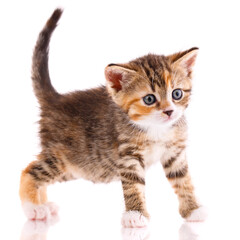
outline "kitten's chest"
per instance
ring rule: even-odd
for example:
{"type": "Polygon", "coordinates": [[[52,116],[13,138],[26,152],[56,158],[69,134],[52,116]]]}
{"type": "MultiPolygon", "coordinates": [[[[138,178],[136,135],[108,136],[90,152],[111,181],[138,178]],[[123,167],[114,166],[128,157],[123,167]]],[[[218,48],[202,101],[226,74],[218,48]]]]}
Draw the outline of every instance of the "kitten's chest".
{"type": "Polygon", "coordinates": [[[155,129],[155,136],[152,131],[152,133],[148,135],[149,137],[149,141],[143,145],[142,155],[144,159],[145,165],[147,168],[153,164],[157,162],[161,162],[163,164],[170,158],[173,156],[177,148],[177,145],[178,139],[182,138],[184,134],[181,134],[181,138],[178,132],[179,132],[177,128],[169,128],[171,129],[167,129],[159,131],[159,129],[155,129]]]}
{"type": "Polygon", "coordinates": [[[164,157],[167,153],[167,151],[168,151],[164,142],[156,142],[149,144],[142,152],[142,154],[144,159],[145,165],[147,168],[151,166],[153,164],[157,162],[162,162],[164,158],[164,157]]]}

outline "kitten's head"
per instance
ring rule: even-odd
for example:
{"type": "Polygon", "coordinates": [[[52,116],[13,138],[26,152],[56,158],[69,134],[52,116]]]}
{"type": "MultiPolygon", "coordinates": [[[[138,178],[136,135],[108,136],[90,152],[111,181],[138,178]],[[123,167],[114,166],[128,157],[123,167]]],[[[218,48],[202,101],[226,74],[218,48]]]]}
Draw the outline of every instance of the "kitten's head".
{"type": "Polygon", "coordinates": [[[186,51],[167,56],[149,54],[125,64],[111,64],[106,67],[105,72],[107,83],[107,89],[115,103],[121,107],[128,115],[131,120],[139,126],[144,128],[148,128],[151,126],[170,126],[180,119],[188,105],[190,95],[192,86],[192,70],[197,56],[198,48],[192,48],[186,51]]]}

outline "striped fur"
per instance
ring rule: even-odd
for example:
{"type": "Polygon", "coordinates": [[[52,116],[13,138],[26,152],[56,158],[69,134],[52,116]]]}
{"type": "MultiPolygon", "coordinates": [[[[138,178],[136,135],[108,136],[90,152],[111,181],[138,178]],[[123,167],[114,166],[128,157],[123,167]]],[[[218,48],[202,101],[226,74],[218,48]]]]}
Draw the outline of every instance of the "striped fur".
{"type": "MultiPolygon", "coordinates": [[[[20,188],[20,196],[23,203],[31,203],[26,206],[37,206],[44,205],[45,210],[47,205],[46,187],[57,181],[66,181],[79,178],[83,178],[95,182],[110,182],[116,180],[121,180],[124,194],[126,210],[142,217],[149,218],[145,202],[145,170],[156,161],[161,162],[168,178],[179,197],[180,207],[180,214],[185,218],[189,216],[194,209],[198,208],[193,189],[185,156],[185,144],[187,137],[187,128],[184,116],[184,111],[188,104],[192,86],[191,75],[197,52],[197,48],[193,48],[187,51],[167,56],[149,54],[125,64],[111,64],[106,67],[105,72],[107,82],[105,86],[85,91],[77,91],[66,94],[59,94],[52,86],[48,71],[48,52],[50,38],[63,11],[58,8],[48,21],[39,36],[33,55],[32,76],[34,91],[39,101],[41,110],[40,135],[42,150],[37,160],[31,163],[22,173],[20,188]],[[156,98],[156,102],[151,105],[144,104],[143,97],[152,93],[156,98]],[[177,101],[172,98],[173,89],[182,89],[183,98],[177,101]],[[172,116],[167,115],[165,111],[172,111],[172,116]]],[[[39,214],[33,214],[40,208],[34,207],[33,212],[28,215],[38,219],[39,214]]],[[[133,215],[129,214],[126,219],[133,215]]]]}

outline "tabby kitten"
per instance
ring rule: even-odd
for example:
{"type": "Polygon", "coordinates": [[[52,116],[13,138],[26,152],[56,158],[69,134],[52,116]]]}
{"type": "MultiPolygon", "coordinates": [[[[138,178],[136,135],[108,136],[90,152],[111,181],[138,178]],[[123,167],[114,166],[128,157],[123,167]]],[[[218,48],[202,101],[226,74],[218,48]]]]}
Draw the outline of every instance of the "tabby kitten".
{"type": "Polygon", "coordinates": [[[77,91],[63,95],[58,93],[51,84],[48,69],[48,52],[50,38],[62,13],[62,9],[56,9],[40,33],[33,55],[32,72],[33,87],[41,108],[40,133],[42,151],[38,156],[37,160],[30,163],[22,173],[20,187],[20,195],[24,212],[29,219],[48,219],[58,211],[54,204],[47,202],[46,187],[57,181],[66,181],[79,178],[83,178],[95,182],[103,182],[107,183],[116,180],[121,180],[122,184],[126,210],[122,218],[122,224],[126,227],[142,227],[146,225],[149,218],[145,203],[145,170],[155,162],[160,161],[170,182],[179,198],[179,210],[182,217],[190,221],[204,220],[204,212],[196,200],[188,169],[185,152],[187,135],[187,129],[184,112],[188,104],[192,86],[192,70],[199,48],[192,48],[186,51],[167,56],[149,54],[125,64],[110,64],[105,68],[106,85],[85,91],[77,91]]]}

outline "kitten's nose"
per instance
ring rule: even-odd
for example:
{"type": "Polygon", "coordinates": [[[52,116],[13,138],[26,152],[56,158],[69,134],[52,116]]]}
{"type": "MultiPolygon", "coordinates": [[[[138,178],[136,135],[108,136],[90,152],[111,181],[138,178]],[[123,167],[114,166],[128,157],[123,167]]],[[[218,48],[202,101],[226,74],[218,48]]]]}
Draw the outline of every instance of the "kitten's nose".
{"type": "Polygon", "coordinates": [[[167,111],[163,111],[163,113],[170,117],[172,115],[173,111],[174,110],[165,110],[167,111]]]}

